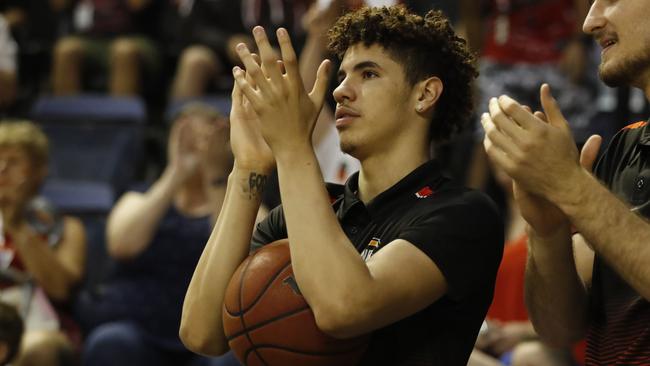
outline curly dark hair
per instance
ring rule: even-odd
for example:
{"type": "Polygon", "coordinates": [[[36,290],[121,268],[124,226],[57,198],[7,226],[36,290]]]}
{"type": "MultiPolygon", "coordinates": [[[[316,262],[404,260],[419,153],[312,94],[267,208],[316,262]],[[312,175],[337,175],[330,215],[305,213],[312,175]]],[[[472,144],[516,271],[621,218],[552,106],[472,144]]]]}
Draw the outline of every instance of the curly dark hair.
{"type": "Polygon", "coordinates": [[[432,141],[442,141],[461,130],[470,117],[473,110],[473,91],[472,82],[478,75],[475,55],[470,50],[466,41],[456,35],[448,19],[438,10],[431,10],[424,17],[410,12],[402,5],[388,7],[374,8],[365,7],[340,17],[328,33],[329,40],[328,49],[342,59],[348,48],[359,43],[369,46],[376,44],[382,46],[395,61],[403,65],[407,81],[413,86],[418,82],[432,76],[438,76],[443,84],[443,92],[436,105],[430,128],[429,136],[432,141]]]}

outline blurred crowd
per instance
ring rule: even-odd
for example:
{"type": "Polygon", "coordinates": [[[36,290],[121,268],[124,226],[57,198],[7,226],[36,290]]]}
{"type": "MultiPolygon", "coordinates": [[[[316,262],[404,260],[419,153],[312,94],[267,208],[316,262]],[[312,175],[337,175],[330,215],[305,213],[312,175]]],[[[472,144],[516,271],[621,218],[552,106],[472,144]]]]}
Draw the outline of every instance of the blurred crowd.
{"type": "MultiPolygon", "coordinates": [[[[362,6],[391,5],[394,0],[0,0],[0,118],[0,233],[0,300],[18,307],[0,305],[0,364],[25,365],[232,365],[233,359],[207,359],[187,352],[177,338],[181,306],[186,287],[221,206],[232,159],[228,146],[228,99],[232,83],[231,68],[239,63],[233,47],[240,42],[254,48],[250,28],[259,24],[268,29],[287,28],[300,54],[300,67],[306,87],[312,86],[319,61],[326,57],[326,31],[342,12],[362,6]],[[42,98],[73,98],[94,95],[108,101],[139,100],[144,107],[143,133],[134,135],[144,147],[142,156],[127,154],[118,161],[140,160],[125,184],[114,189],[110,205],[105,211],[56,208],[40,193],[53,176],[50,167],[69,164],[47,149],[65,148],[51,124],[35,117],[35,107],[42,98]]],[[[480,74],[477,84],[476,116],[485,111],[488,98],[506,93],[539,110],[539,86],[544,82],[552,84],[579,146],[594,132],[609,137],[628,122],[648,112],[646,101],[627,89],[606,89],[596,78],[597,55],[592,40],[582,36],[581,25],[588,8],[588,0],[397,0],[419,13],[441,8],[479,56],[480,74]]],[[[523,304],[523,271],[526,255],[524,224],[512,200],[511,184],[489,164],[482,146],[482,135],[477,116],[459,137],[432,149],[450,176],[487,192],[501,204],[508,240],[492,306],[469,365],[574,365],[581,362],[581,346],[571,350],[552,349],[537,341],[523,304]]],[[[340,152],[330,102],[320,115],[313,140],[325,180],[341,183],[358,168],[358,161],[340,152]]],[[[280,202],[272,180],[260,216],[280,202]]]]}

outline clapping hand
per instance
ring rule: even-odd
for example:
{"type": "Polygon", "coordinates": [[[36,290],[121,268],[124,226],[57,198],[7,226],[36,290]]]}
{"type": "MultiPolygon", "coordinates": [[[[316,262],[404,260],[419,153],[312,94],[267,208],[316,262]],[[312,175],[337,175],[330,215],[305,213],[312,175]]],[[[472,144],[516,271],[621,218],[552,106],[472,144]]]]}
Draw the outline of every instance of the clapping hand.
{"type": "Polygon", "coordinates": [[[287,31],[281,27],[277,32],[282,58],[278,59],[270,44],[263,27],[254,27],[253,33],[261,58],[261,66],[256,62],[245,44],[239,44],[236,49],[247,71],[235,67],[233,71],[236,83],[236,89],[241,92],[259,120],[259,128],[264,139],[277,159],[289,156],[302,149],[311,149],[311,136],[318,114],[322,107],[327,87],[327,76],[330,65],[328,60],[323,61],[318,69],[316,82],[311,92],[306,92],[299,73],[297,58],[287,31]]]}

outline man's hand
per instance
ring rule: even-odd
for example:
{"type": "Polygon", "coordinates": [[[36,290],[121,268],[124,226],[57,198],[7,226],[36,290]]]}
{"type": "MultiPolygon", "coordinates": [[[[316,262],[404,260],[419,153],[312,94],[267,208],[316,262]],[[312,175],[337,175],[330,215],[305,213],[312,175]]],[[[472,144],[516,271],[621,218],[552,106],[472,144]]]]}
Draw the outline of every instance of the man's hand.
{"type": "MultiPolygon", "coordinates": [[[[268,172],[274,169],[275,161],[272,153],[261,133],[261,123],[250,102],[243,94],[237,82],[235,81],[232,92],[232,105],[230,115],[230,122],[231,126],[230,133],[231,146],[235,161],[235,167],[253,171],[268,172]]],[[[246,73],[245,80],[251,88],[256,89],[256,84],[250,75],[246,73]]],[[[257,55],[253,55],[253,60],[258,64],[257,55]]]]}
{"type": "MultiPolygon", "coordinates": [[[[564,214],[558,207],[542,197],[532,194],[520,188],[516,181],[513,181],[513,189],[515,198],[523,217],[534,231],[534,235],[538,237],[549,237],[561,230],[566,230],[570,226],[570,222],[564,214]]],[[[599,150],[602,140],[601,136],[593,135],[587,141],[582,148],[580,156],[580,165],[586,170],[591,171],[599,150]]],[[[543,114],[536,112],[538,116],[543,117],[543,114]]]]}
{"type": "Polygon", "coordinates": [[[262,65],[257,65],[246,45],[238,44],[237,51],[246,69],[246,73],[236,66],[234,70],[235,81],[259,118],[262,135],[277,159],[289,157],[297,151],[311,149],[311,136],[318,114],[322,107],[327,86],[327,75],[330,64],[327,60],[322,62],[318,70],[315,84],[310,94],[306,92],[299,73],[297,58],[286,29],[280,28],[277,33],[283,60],[278,59],[270,45],[263,28],[258,26],[254,28],[253,32],[257,46],[260,51],[262,65]],[[250,75],[255,86],[246,79],[246,75],[250,75]]]}
{"type": "Polygon", "coordinates": [[[486,132],[484,144],[487,153],[494,162],[500,166],[525,190],[553,201],[560,194],[565,194],[572,189],[580,189],[572,184],[576,176],[583,172],[579,164],[578,153],[567,122],[562,115],[556,102],[551,95],[549,86],[544,84],[541,89],[541,100],[547,121],[540,118],[540,114],[533,114],[514,100],[506,96],[502,96],[498,99],[494,98],[489,102],[489,113],[483,115],[481,121],[486,132]]]}
{"type": "Polygon", "coordinates": [[[484,146],[491,159],[505,170],[513,179],[513,191],[522,214],[533,230],[535,235],[546,237],[554,234],[561,230],[567,230],[570,225],[565,215],[550,200],[557,194],[563,193],[570,188],[575,188],[570,185],[571,174],[581,169],[591,170],[599,149],[601,138],[593,135],[585,144],[579,159],[568,124],[550,93],[550,88],[546,84],[541,87],[541,100],[545,113],[539,112],[532,113],[528,108],[505,96],[490,101],[490,113],[485,113],[481,120],[486,133],[484,146]]]}
{"type": "MultiPolygon", "coordinates": [[[[515,199],[520,209],[521,214],[531,227],[528,228],[534,230],[533,235],[544,238],[552,236],[560,230],[566,230],[570,226],[570,222],[566,216],[558,207],[542,197],[532,194],[520,188],[516,181],[513,181],[513,188],[515,199]]],[[[586,170],[591,171],[594,163],[597,158],[602,139],[599,135],[592,135],[583,146],[580,156],[580,165],[586,170]]],[[[542,112],[536,112],[537,117],[544,118],[542,112]]]]}
{"type": "Polygon", "coordinates": [[[249,35],[245,34],[234,34],[228,38],[227,43],[226,53],[228,58],[232,64],[239,64],[240,60],[236,50],[237,44],[244,43],[249,49],[253,49],[255,45],[254,40],[249,35]]]}

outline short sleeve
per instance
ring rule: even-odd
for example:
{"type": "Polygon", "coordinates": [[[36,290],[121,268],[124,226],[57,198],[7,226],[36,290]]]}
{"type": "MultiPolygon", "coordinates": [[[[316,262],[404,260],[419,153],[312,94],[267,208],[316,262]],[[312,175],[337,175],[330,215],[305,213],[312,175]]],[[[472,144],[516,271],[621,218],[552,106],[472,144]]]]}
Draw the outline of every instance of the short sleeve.
{"type": "Polygon", "coordinates": [[[457,202],[453,202],[428,214],[421,217],[401,232],[399,237],[413,244],[430,257],[444,275],[448,285],[448,296],[452,299],[458,301],[476,292],[484,291],[493,287],[498,267],[502,256],[504,238],[502,220],[493,202],[483,194],[476,192],[468,192],[457,202]]]}
{"type": "Polygon", "coordinates": [[[288,238],[284,217],[282,206],[278,206],[271,210],[265,219],[258,223],[252,237],[250,249],[251,252],[262,247],[263,246],[277,240],[288,238]]]}
{"type": "MultiPolygon", "coordinates": [[[[257,225],[252,237],[250,250],[251,252],[265,245],[273,242],[277,240],[288,238],[288,234],[282,206],[280,205],[270,211],[266,218],[257,225]]],[[[335,184],[327,183],[326,187],[330,196],[330,201],[335,202],[337,198],[343,194],[343,186],[335,184]]]]}

